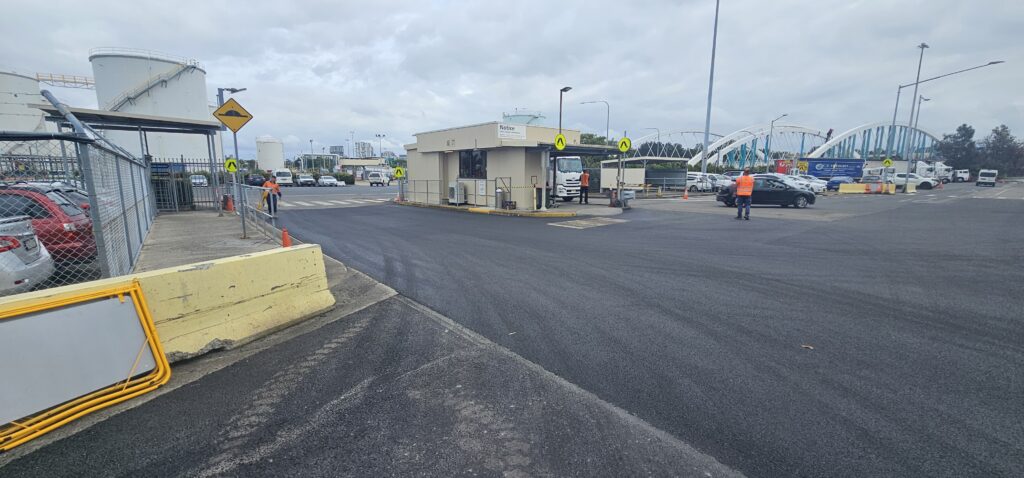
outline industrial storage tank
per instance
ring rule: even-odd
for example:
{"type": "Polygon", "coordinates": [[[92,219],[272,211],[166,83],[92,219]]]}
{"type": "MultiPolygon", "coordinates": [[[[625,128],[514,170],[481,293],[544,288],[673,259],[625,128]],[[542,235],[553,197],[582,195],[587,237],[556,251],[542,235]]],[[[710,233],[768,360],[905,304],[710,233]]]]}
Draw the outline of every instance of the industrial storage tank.
{"type": "MultiPolygon", "coordinates": [[[[206,73],[197,60],[180,57],[152,51],[122,48],[97,48],[90,51],[89,60],[92,66],[98,105],[100,109],[130,113],[209,121],[215,120],[210,113],[206,84],[206,73]]],[[[207,159],[209,154],[206,137],[197,135],[150,133],[148,137],[149,153],[156,158],[207,159]]],[[[141,153],[138,133],[110,132],[107,137],[129,151],[141,153]]]]}
{"type": "Polygon", "coordinates": [[[258,168],[265,170],[284,169],[284,147],[282,141],[270,136],[260,136],[256,138],[257,158],[258,168]]]}
{"type": "Polygon", "coordinates": [[[40,93],[39,81],[33,77],[7,70],[0,70],[0,131],[34,132],[45,131],[46,127],[42,110],[27,107],[28,104],[48,104],[40,93]]]}

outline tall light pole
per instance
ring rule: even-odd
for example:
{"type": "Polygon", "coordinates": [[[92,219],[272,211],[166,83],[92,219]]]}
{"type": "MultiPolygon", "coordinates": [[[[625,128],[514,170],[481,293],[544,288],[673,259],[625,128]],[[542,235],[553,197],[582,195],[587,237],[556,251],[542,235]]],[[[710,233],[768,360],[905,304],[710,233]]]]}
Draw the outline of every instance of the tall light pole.
{"type": "Polygon", "coordinates": [[[592,101],[580,102],[581,105],[586,104],[604,103],[606,107],[606,131],[605,140],[606,146],[610,138],[610,106],[608,102],[604,100],[596,100],[592,101]]]}
{"type": "Polygon", "coordinates": [[[703,142],[701,172],[706,173],[707,171],[709,136],[711,113],[714,74],[717,40],[717,28],[718,24],[720,0],[716,0],[715,16],[714,23],[709,80],[705,126],[703,142]]]}
{"type": "MultiPolygon", "coordinates": [[[[910,126],[913,124],[915,112],[916,102],[912,102],[908,126],[905,131],[903,149],[901,153],[901,158],[906,161],[905,181],[904,188],[904,194],[908,193],[909,187],[909,175],[911,172],[911,165],[908,155],[910,134],[911,130],[910,126]]],[[[917,47],[921,50],[919,58],[919,62],[914,87],[913,98],[917,98],[920,81],[920,73],[923,62],[923,56],[925,49],[930,48],[927,44],[923,42],[917,47]]]]}
{"type": "MultiPolygon", "coordinates": [[[[560,89],[559,102],[559,111],[558,134],[561,135],[562,131],[563,105],[563,100],[564,94],[573,88],[569,86],[565,86],[560,89]]],[[[556,165],[557,161],[551,161],[551,172],[550,181],[551,195],[553,196],[557,190],[556,181],[556,165]]]]}
{"type": "MultiPolygon", "coordinates": [[[[766,166],[771,164],[770,150],[771,144],[774,128],[774,122],[775,122],[784,117],[788,116],[788,113],[784,113],[770,122],[770,131],[766,141],[765,147],[766,157],[766,166]]],[[[756,154],[755,157],[756,160],[756,154]]]]}
{"type": "MultiPolygon", "coordinates": [[[[930,98],[926,98],[921,94],[918,99],[917,109],[917,113],[916,117],[914,121],[913,128],[915,132],[915,136],[919,133],[918,126],[921,112],[921,108],[922,102],[928,101],[932,100],[930,98]]],[[[918,139],[915,137],[915,141],[918,139]]]]}
{"type": "Polygon", "coordinates": [[[379,145],[378,152],[379,156],[383,159],[383,155],[382,142],[383,139],[386,135],[382,133],[379,133],[375,135],[378,139],[379,141],[379,145]]]}
{"type": "Polygon", "coordinates": [[[354,135],[354,131],[350,131],[350,142],[349,157],[355,158],[354,135]]]}

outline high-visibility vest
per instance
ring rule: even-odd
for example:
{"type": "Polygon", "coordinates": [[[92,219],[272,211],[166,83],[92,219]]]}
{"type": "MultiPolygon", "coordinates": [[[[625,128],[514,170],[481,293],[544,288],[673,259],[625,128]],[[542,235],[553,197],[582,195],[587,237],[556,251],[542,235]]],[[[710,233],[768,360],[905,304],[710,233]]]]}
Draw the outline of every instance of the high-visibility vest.
{"type": "Polygon", "coordinates": [[[743,175],[736,178],[736,196],[751,196],[753,191],[754,185],[754,177],[747,175],[743,175]]]}
{"type": "Polygon", "coordinates": [[[266,181],[263,185],[262,187],[271,189],[272,194],[280,195],[280,185],[274,182],[268,181],[266,181]]]}
{"type": "Polygon", "coordinates": [[[584,172],[581,176],[580,180],[581,182],[581,186],[584,187],[589,187],[589,183],[590,175],[588,172],[584,172]]]}

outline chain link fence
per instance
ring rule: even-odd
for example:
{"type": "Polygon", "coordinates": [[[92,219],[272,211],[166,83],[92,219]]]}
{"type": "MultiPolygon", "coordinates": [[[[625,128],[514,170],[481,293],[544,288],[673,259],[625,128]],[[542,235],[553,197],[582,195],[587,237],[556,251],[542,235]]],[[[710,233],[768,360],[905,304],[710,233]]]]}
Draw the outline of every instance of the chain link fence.
{"type": "Polygon", "coordinates": [[[0,133],[0,277],[0,296],[125,274],[132,270],[155,215],[155,201],[151,191],[147,164],[105,141],[78,135],[62,134],[39,135],[39,140],[15,133],[0,133]]]}

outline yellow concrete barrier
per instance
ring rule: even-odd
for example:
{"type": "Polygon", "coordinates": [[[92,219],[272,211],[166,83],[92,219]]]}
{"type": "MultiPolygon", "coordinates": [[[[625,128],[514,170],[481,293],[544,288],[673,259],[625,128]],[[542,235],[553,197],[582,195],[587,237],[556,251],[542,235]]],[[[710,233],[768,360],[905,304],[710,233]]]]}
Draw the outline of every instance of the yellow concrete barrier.
{"type": "Polygon", "coordinates": [[[174,361],[198,355],[219,348],[225,348],[244,343],[330,308],[335,302],[328,285],[321,248],[314,243],[170,268],[16,295],[0,299],[2,305],[21,305],[94,290],[101,290],[129,279],[139,280],[168,360],[174,361]]]}
{"type": "Polygon", "coordinates": [[[839,184],[839,194],[862,194],[866,193],[865,184],[855,183],[851,183],[847,184],[839,184]]]}

